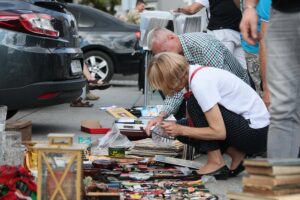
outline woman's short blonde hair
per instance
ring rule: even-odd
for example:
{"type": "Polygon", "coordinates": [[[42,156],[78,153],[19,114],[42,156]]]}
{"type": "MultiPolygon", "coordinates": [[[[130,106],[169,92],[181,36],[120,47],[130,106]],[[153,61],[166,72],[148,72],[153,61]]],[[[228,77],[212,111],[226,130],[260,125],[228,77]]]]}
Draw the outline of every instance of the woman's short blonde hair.
{"type": "Polygon", "coordinates": [[[171,96],[182,89],[185,85],[187,81],[188,71],[188,63],[186,59],[182,56],[178,54],[169,52],[164,52],[158,54],[153,57],[149,64],[147,68],[147,75],[150,85],[155,89],[161,90],[166,95],[171,96]]]}

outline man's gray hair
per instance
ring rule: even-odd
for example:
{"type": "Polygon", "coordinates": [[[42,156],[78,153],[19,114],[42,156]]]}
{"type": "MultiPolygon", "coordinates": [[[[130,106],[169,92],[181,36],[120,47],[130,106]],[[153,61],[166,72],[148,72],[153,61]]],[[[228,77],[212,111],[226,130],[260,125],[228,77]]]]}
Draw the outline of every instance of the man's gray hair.
{"type": "Polygon", "coordinates": [[[175,33],[165,28],[156,28],[152,29],[152,30],[148,32],[147,39],[147,45],[150,51],[151,50],[152,50],[153,43],[158,42],[162,42],[163,38],[164,40],[166,36],[170,34],[174,34],[175,33]]]}

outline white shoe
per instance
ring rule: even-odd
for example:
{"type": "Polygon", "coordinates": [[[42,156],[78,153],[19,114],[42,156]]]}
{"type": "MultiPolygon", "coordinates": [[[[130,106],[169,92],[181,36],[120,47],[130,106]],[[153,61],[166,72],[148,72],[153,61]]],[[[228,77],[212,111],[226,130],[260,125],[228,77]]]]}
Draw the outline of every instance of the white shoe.
{"type": "Polygon", "coordinates": [[[85,100],[97,100],[101,97],[95,95],[90,92],[86,94],[85,100]]]}

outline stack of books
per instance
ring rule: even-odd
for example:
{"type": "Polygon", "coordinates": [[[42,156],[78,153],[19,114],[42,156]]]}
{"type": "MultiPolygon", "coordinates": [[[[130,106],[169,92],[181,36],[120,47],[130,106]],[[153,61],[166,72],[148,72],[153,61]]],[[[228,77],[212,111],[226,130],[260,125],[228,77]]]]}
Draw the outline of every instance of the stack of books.
{"type": "Polygon", "coordinates": [[[162,155],[172,157],[177,157],[181,155],[182,155],[184,146],[181,142],[177,141],[176,140],[174,145],[170,147],[166,147],[160,146],[153,142],[154,141],[150,138],[146,138],[146,139],[135,141],[134,142],[134,147],[130,149],[127,153],[130,155],[142,156],[149,157],[153,157],[157,155],[162,155]]]}
{"type": "Polygon", "coordinates": [[[243,193],[238,193],[228,192],[228,199],[235,200],[300,200],[300,159],[252,159],[250,160],[245,160],[244,163],[245,168],[248,174],[248,176],[243,177],[243,193]]]}

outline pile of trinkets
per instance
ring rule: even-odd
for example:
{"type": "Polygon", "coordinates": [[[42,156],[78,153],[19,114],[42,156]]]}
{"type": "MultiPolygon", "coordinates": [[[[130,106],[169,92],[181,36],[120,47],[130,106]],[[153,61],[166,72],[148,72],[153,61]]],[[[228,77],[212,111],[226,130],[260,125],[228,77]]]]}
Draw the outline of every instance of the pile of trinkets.
{"type": "Polygon", "coordinates": [[[156,180],[154,181],[138,182],[130,181],[126,182],[122,182],[121,197],[122,199],[127,200],[141,199],[146,200],[150,199],[163,200],[179,200],[183,199],[196,200],[217,200],[218,197],[209,193],[209,192],[205,187],[201,180],[192,181],[170,180],[156,180]]]}
{"type": "Polygon", "coordinates": [[[90,172],[94,169],[93,173],[85,173],[85,177],[84,181],[87,199],[89,199],[88,196],[98,196],[105,197],[106,195],[110,196],[114,194],[121,199],[128,200],[135,200],[139,199],[144,200],[160,200],[164,199],[169,200],[181,200],[185,199],[196,200],[218,200],[217,196],[210,194],[202,180],[196,175],[183,173],[180,169],[168,164],[156,162],[152,160],[138,160],[125,163],[119,162],[116,158],[109,161],[105,160],[94,160],[92,165],[84,165],[84,171],[90,172]],[[99,163],[106,163],[111,162],[111,165],[103,165],[99,168],[95,168],[96,166],[100,166],[99,163]]]}

